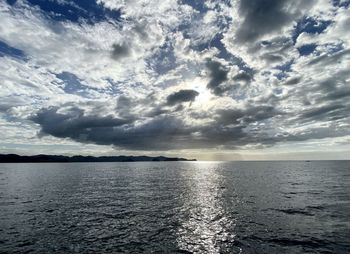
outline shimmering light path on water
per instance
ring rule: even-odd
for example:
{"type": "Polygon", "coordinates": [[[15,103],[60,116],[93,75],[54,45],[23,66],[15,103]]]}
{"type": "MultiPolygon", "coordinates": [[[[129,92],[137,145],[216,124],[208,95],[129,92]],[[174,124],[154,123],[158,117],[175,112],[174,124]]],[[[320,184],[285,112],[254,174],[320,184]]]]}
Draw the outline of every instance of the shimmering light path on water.
{"type": "Polygon", "coordinates": [[[316,162],[207,162],[101,163],[33,164],[0,164],[0,253],[50,253],[194,253],[349,253],[350,246],[350,163],[345,161],[320,161],[316,162]]]}

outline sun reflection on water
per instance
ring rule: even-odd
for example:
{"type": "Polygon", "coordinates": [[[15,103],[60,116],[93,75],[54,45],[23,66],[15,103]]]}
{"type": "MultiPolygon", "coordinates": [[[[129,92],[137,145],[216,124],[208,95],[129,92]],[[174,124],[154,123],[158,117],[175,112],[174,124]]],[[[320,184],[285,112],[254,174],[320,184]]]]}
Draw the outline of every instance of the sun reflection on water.
{"type": "Polygon", "coordinates": [[[225,246],[233,242],[235,236],[232,232],[234,227],[234,219],[225,212],[223,205],[223,195],[225,188],[223,181],[223,176],[218,173],[218,164],[213,164],[212,166],[197,164],[197,168],[187,171],[186,175],[188,182],[188,189],[189,195],[184,201],[182,212],[186,214],[177,232],[177,244],[180,249],[195,253],[220,253],[225,246]]]}

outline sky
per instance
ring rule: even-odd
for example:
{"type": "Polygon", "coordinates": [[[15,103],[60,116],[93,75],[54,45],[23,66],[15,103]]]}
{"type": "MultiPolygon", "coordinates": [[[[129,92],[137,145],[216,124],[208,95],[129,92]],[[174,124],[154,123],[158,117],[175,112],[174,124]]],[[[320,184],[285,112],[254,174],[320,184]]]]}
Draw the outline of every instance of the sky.
{"type": "Polygon", "coordinates": [[[191,0],[75,0],[0,0],[0,153],[86,155],[158,155],[194,158],[201,160],[350,159],[350,0],[215,0],[209,1],[191,0]]]}

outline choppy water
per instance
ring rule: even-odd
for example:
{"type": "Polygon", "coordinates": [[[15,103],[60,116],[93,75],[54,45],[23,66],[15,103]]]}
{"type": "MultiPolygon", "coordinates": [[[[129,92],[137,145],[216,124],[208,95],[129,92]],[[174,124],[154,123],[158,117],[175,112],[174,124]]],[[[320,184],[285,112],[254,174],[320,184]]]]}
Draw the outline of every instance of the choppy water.
{"type": "Polygon", "coordinates": [[[166,253],[350,253],[350,162],[342,161],[327,161],[325,162],[242,162],[212,163],[190,162],[104,163],[30,164],[0,164],[0,252],[5,253],[166,253]]]}

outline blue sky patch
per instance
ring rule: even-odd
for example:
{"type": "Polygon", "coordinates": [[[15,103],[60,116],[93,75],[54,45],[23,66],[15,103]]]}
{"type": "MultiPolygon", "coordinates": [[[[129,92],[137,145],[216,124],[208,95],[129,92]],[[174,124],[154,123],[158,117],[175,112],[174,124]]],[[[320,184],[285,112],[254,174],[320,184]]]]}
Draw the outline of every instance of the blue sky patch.
{"type": "Polygon", "coordinates": [[[207,11],[208,9],[205,5],[203,1],[201,0],[182,0],[181,2],[184,4],[186,4],[190,6],[196,10],[202,13],[207,11]]]}
{"type": "Polygon", "coordinates": [[[160,47],[160,51],[159,54],[154,55],[153,54],[152,59],[148,60],[148,63],[151,67],[154,70],[160,75],[164,74],[173,69],[176,68],[176,58],[174,54],[174,50],[172,45],[168,42],[166,42],[160,47]]]}
{"type": "Polygon", "coordinates": [[[312,53],[313,53],[317,46],[316,44],[306,44],[308,45],[304,45],[298,48],[299,54],[302,56],[308,55],[312,53]]]}
{"type": "Polygon", "coordinates": [[[0,41],[0,57],[8,56],[19,59],[24,60],[26,59],[26,55],[25,55],[24,51],[21,50],[13,47],[2,41],[0,41]]]}
{"type": "Polygon", "coordinates": [[[84,21],[88,23],[94,23],[110,19],[119,20],[121,13],[118,11],[114,11],[107,9],[101,4],[97,4],[95,0],[66,1],[68,3],[62,3],[58,1],[54,0],[49,1],[45,0],[28,0],[29,3],[35,6],[37,6],[51,18],[57,21],[63,21],[68,20],[74,22],[78,22],[84,21]]]}
{"type": "Polygon", "coordinates": [[[286,73],[291,72],[292,66],[294,62],[294,60],[291,60],[281,65],[279,65],[275,67],[277,69],[281,71],[279,73],[275,75],[279,80],[285,79],[289,75],[286,73]]]}
{"type": "Polygon", "coordinates": [[[6,0],[7,3],[11,5],[15,4],[17,0],[6,0]]]}
{"type": "Polygon", "coordinates": [[[350,0],[344,0],[346,1],[342,0],[332,0],[333,5],[337,7],[342,7],[349,8],[350,4],[350,0]]]}
{"type": "Polygon", "coordinates": [[[293,33],[292,38],[295,43],[296,41],[296,40],[301,33],[306,32],[304,33],[315,34],[319,34],[323,32],[332,22],[331,21],[323,20],[317,20],[307,17],[308,18],[301,19],[297,24],[293,33]]]}
{"type": "Polygon", "coordinates": [[[74,74],[69,72],[61,72],[63,73],[56,74],[56,77],[61,80],[64,86],[62,88],[66,93],[70,94],[74,94],[82,96],[86,96],[87,95],[86,91],[85,91],[87,87],[82,84],[81,83],[80,79],[74,74]]]}

